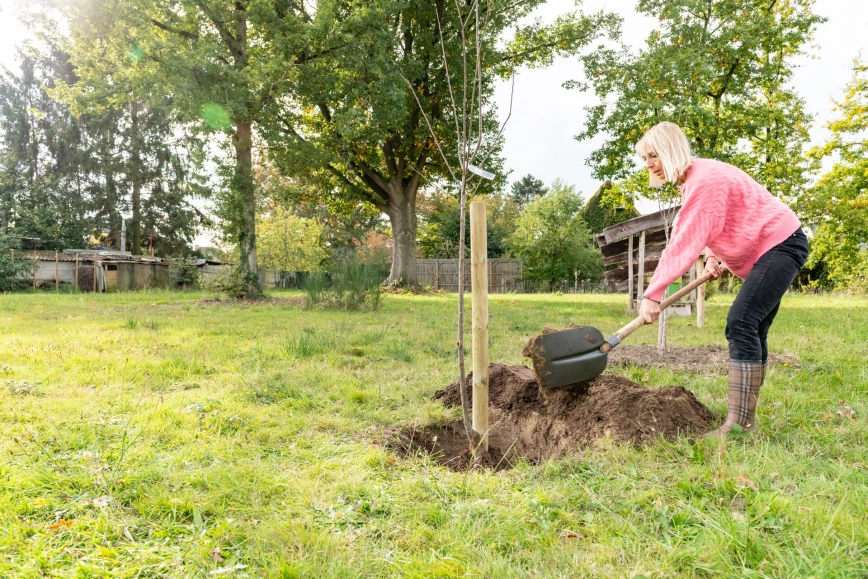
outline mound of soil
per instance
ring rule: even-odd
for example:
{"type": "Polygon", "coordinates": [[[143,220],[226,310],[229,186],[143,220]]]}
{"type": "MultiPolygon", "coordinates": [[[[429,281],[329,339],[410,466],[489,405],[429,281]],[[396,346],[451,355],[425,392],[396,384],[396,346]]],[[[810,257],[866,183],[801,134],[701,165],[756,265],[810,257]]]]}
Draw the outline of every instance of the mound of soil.
{"type": "MultiPolygon", "coordinates": [[[[602,375],[590,381],[559,389],[544,390],[539,387],[533,370],[524,366],[494,364],[489,367],[489,454],[484,465],[498,469],[508,468],[517,455],[533,462],[560,456],[582,447],[587,447],[607,436],[616,441],[641,445],[659,436],[670,439],[680,434],[701,434],[711,429],[714,418],[710,411],[687,390],[681,387],[649,389],[617,375],[602,375]]],[[[472,465],[465,432],[461,420],[447,425],[404,430],[398,436],[398,449],[408,454],[420,450],[438,457],[441,463],[457,470],[465,470],[472,465]]],[[[455,382],[434,395],[446,406],[460,406],[459,382],[455,382]]]]}
{"type": "MultiPolygon", "coordinates": [[[[608,352],[608,366],[627,366],[664,368],[674,371],[678,371],[711,374],[726,374],[728,369],[729,352],[727,346],[713,345],[691,348],[676,347],[668,346],[666,352],[661,355],[655,346],[627,345],[620,345],[608,352]]],[[[788,355],[769,352],[769,363],[775,366],[786,366],[796,368],[800,366],[798,358],[788,355]]]]}

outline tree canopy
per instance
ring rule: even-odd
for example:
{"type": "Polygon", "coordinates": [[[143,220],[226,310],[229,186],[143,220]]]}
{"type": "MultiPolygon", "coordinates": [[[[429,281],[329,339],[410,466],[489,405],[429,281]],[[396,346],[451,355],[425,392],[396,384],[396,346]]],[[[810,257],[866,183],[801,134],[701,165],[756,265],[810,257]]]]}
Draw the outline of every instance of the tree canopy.
{"type": "Polygon", "coordinates": [[[587,162],[597,178],[623,179],[635,171],[633,146],[648,128],[660,121],[672,121],[682,126],[697,156],[726,160],[744,169],[775,194],[791,200],[806,185],[805,166],[799,163],[803,145],[807,142],[810,122],[802,101],[790,85],[795,57],[803,54],[817,25],[825,20],[812,12],[813,0],[737,0],[723,3],[703,0],[639,0],[637,10],[656,19],[660,24],[649,36],[645,46],[635,54],[628,50],[603,47],[584,58],[587,83],[570,83],[574,87],[592,87],[600,102],[588,108],[587,126],[576,136],[580,140],[606,134],[606,142],[592,153],[587,162]]]}
{"type": "Polygon", "coordinates": [[[852,79],[845,88],[844,98],[834,106],[839,116],[827,126],[833,135],[827,143],[810,151],[809,156],[816,171],[820,171],[823,159],[832,158],[834,162],[829,170],[821,175],[815,186],[800,196],[798,208],[806,221],[816,227],[809,266],[823,265],[824,281],[836,287],[868,286],[865,266],[868,260],[868,165],[868,65],[858,60],[854,62],[852,79]]]}
{"type": "Polygon", "coordinates": [[[518,218],[514,232],[509,241],[513,253],[524,261],[524,275],[525,279],[555,282],[577,278],[581,280],[598,278],[602,271],[602,263],[598,248],[581,214],[584,200],[572,185],[556,179],[546,194],[531,201],[518,218]]]}

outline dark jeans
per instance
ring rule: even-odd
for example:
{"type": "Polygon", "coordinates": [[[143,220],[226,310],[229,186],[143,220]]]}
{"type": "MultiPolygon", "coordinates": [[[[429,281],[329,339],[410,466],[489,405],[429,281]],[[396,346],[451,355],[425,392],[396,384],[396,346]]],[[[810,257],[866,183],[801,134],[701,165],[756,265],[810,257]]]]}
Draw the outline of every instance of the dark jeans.
{"type": "Polygon", "coordinates": [[[729,311],[725,333],[729,343],[730,359],[741,361],[768,361],[767,337],[769,329],[778,311],[781,300],[807,259],[809,251],[807,239],[800,227],[796,232],[761,256],[748,274],[729,311]]]}

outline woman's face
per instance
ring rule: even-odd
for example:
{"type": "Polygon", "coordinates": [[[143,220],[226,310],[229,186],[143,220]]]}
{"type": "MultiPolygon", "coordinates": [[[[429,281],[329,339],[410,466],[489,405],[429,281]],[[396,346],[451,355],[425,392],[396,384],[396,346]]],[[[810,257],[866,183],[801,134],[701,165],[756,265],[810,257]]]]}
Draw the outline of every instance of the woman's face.
{"type": "Polygon", "coordinates": [[[656,175],[661,181],[665,181],[666,177],[663,167],[662,162],[655,152],[651,152],[642,157],[649,171],[656,175]]]}

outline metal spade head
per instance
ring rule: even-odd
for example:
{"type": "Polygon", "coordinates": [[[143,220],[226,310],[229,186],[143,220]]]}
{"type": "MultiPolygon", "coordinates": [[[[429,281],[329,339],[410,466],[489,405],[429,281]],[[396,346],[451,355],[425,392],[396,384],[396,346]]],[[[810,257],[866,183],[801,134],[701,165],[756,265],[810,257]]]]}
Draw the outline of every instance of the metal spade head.
{"type": "Polygon", "coordinates": [[[578,326],[542,334],[534,338],[525,349],[525,354],[531,357],[536,375],[543,386],[549,388],[556,388],[590,380],[600,375],[606,369],[608,352],[600,352],[600,347],[606,342],[600,330],[589,326],[578,326]]]}

